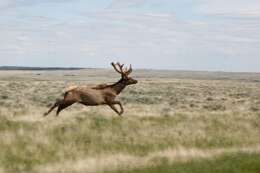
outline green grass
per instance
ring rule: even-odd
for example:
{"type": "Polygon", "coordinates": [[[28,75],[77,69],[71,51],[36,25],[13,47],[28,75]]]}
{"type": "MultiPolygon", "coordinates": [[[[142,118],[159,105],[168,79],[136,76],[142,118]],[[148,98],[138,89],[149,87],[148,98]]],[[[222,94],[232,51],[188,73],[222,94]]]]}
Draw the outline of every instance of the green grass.
{"type": "Polygon", "coordinates": [[[110,172],[108,173],[259,173],[260,171],[260,154],[245,154],[239,153],[241,154],[226,155],[213,159],[192,160],[182,163],[183,162],[169,163],[166,159],[162,159],[159,165],[138,169],[126,170],[121,170],[110,172]]]}
{"type": "Polygon", "coordinates": [[[248,127],[246,117],[232,125],[234,119],[218,120],[228,116],[224,114],[210,114],[208,115],[200,114],[195,117],[189,117],[192,115],[186,114],[177,114],[176,116],[148,117],[107,117],[97,114],[81,113],[74,117],[71,117],[68,123],[53,124],[45,125],[49,121],[39,122],[19,122],[10,120],[3,118],[0,123],[0,131],[9,133],[15,137],[11,139],[10,144],[0,143],[1,150],[0,159],[0,166],[11,172],[32,171],[34,167],[43,164],[54,162],[61,162],[65,159],[72,160],[76,158],[106,154],[120,153],[128,155],[141,156],[145,156],[152,152],[161,151],[170,148],[181,146],[188,148],[214,149],[226,147],[237,147],[247,145],[254,145],[260,142],[255,133],[259,130],[259,126],[248,127]],[[243,122],[242,127],[238,122],[243,122]]]}
{"type": "Polygon", "coordinates": [[[12,121],[5,117],[2,117],[0,114],[0,132],[5,131],[11,131],[15,133],[18,133],[16,132],[22,129],[23,130],[29,131],[34,129],[35,128],[32,123],[26,122],[20,122],[12,121]]]}

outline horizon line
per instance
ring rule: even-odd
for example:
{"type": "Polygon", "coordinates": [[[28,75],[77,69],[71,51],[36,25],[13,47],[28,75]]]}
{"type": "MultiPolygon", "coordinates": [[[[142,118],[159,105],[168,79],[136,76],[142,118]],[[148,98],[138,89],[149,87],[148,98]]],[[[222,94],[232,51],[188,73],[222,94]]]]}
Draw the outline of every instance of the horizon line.
{"type": "MultiPolygon", "coordinates": [[[[53,70],[51,71],[60,70],[75,70],[94,69],[107,69],[109,68],[97,67],[76,67],[70,66],[72,67],[60,66],[23,66],[7,65],[3,65],[5,66],[0,66],[0,71],[13,71],[17,70],[24,71],[29,70],[36,71],[53,70]]],[[[200,72],[219,73],[243,73],[260,74],[260,70],[259,72],[241,71],[234,71],[216,70],[201,70],[183,69],[172,69],[154,68],[136,68],[134,69],[141,70],[145,70],[164,71],[170,71],[195,72],[200,72]]]]}

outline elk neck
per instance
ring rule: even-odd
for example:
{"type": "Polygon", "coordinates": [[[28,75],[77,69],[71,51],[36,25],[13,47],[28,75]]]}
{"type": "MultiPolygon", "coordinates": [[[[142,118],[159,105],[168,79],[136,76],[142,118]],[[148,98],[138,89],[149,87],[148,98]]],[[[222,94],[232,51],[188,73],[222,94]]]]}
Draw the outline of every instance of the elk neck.
{"type": "Polygon", "coordinates": [[[115,91],[117,95],[121,93],[122,91],[126,86],[126,85],[123,80],[124,79],[120,79],[119,81],[112,85],[111,84],[111,88],[115,91]]]}

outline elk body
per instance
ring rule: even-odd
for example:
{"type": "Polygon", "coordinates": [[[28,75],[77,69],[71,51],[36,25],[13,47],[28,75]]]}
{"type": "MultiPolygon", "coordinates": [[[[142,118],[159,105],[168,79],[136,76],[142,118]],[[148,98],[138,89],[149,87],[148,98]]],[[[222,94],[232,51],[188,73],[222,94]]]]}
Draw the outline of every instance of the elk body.
{"type": "Polygon", "coordinates": [[[132,67],[123,69],[124,64],[123,66],[119,63],[115,64],[116,63],[111,63],[111,64],[115,70],[116,71],[121,74],[121,79],[117,82],[111,85],[101,84],[103,85],[98,85],[94,87],[90,87],[84,86],[80,87],[76,87],[65,92],[64,94],[64,98],[62,99],[58,99],[49,110],[49,111],[44,114],[44,116],[47,116],[51,111],[57,107],[58,107],[56,114],[58,116],[60,112],[61,111],[66,108],[74,104],[74,103],[78,103],[82,104],[86,106],[90,106],[107,105],[112,109],[119,115],[121,116],[123,114],[124,110],[122,105],[120,101],[116,99],[117,95],[119,95],[125,87],[132,84],[136,84],[138,81],[130,77],[129,76],[129,75],[132,71],[132,67]],[[115,106],[115,105],[119,105],[120,107],[120,112],[115,106]]]}

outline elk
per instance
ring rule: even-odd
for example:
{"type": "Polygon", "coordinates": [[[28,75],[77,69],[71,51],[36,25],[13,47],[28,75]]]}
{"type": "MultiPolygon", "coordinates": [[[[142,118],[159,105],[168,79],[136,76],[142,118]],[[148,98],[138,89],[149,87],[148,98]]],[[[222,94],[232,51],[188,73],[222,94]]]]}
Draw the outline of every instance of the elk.
{"type": "Polygon", "coordinates": [[[130,77],[129,76],[132,71],[132,67],[130,64],[130,68],[124,68],[124,64],[116,63],[111,62],[112,67],[113,66],[114,70],[120,74],[121,74],[121,79],[117,82],[111,85],[104,84],[98,85],[94,87],[83,86],[75,87],[66,91],[64,95],[63,99],[57,99],[56,101],[46,113],[44,113],[44,116],[47,116],[51,111],[57,107],[58,107],[56,114],[57,117],[61,111],[66,108],[74,104],[74,103],[78,103],[82,104],[86,106],[90,106],[107,105],[113,110],[120,116],[123,114],[124,110],[122,103],[118,100],[116,98],[123,90],[126,86],[134,84],[136,84],[138,81],[130,77]],[[120,112],[115,106],[115,105],[119,105],[120,107],[120,112]]]}

